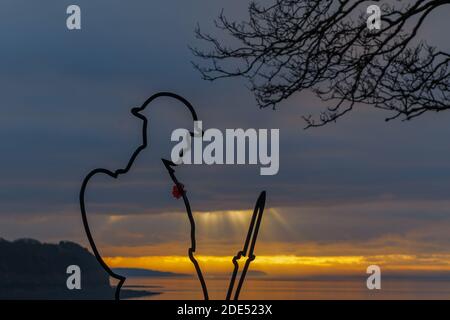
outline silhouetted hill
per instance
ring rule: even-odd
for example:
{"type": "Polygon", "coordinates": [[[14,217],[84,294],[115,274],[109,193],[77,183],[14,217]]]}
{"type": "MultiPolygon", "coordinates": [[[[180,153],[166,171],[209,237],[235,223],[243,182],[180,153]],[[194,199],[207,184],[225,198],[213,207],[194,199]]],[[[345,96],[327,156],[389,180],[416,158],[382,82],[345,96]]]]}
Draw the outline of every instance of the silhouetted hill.
{"type": "MultiPolygon", "coordinates": [[[[48,244],[30,239],[22,239],[11,242],[0,238],[0,299],[114,299],[114,289],[110,286],[109,277],[92,254],[86,249],[75,243],[62,241],[58,244],[48,244]],[[66,272],[68,265],[78,265],[81,270],[81,290],[69,290],[65,284],[69,276],[66,272]]],[[[151,294],[151,292],[122,290],[122,297],[140,296],[151,294]]]]}
{"type": "MultiPolygon", "coordinates": [[[[248,270],[246,275],[250,277],[262,277],[267,276],[267,273],[263,272],[264,271],[254,270],[248,270]]],[[[241,272],[238,273],[241,274],[241,272]]]]}

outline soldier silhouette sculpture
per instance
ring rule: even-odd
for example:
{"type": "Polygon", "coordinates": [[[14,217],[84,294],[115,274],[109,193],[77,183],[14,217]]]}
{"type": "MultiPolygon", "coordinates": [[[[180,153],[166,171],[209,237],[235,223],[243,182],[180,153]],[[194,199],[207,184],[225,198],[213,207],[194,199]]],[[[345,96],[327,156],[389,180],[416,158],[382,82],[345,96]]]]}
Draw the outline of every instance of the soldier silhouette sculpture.
{"type": "MultiPolygon", "coordinates": [[[[141,107],[131,109],[131,113],[142,121],[142,143],[133,153],[125,167],[112,171],[102,168],[98,168],[91,171],[83,180],[80,191],[79,198],[81,213],[83,224],[89,243],[94,254],[99,263],[110,276],[118,280],[115,292],[115,299],[120,301],[120,291],[126,279],[125,277],[114,272],[105,262],[98,250],[91,231],[85,205],[85,197],[86,189],[91,179],[97,175],[106,175],[115,179],[131,170],[136,159],[143,150],[147,148],[148,144],[147,132],[148,120],[142,113],[153,101],[161,97],[168,97],[176,100],[182,103],[189,111],[192,117],[192,121],[199,121],[194,108],[186,99],[176,94],[168,92],[161,92],[153,95],[144,102],[141,107]]],[[[263,215],[266,197],[265,191],[262,191],[257,200],[243,248],[233,257],[232,262],[234,266],[225,300],[238,300],[248,270],[251,262],[255,259],[254,251],[259,229],[263,215]],[[238,261],[242,258],[246,259],[243,269],[239,274],[239,266],[238,261]]],[[[190,225],[190,246],[188,249],[188,256],[195,268],[198,279],[201,285],[204,299],[209,301],[208,289],[200,267],[195,257],[196,247],[196,227],[190,204],[183,184],[178,181],[175,172],[176,164],[166,159],[161,159],[171,179],[175,185],[173,193],[176,198],[182,198],[183,200],[190,225]]],[[[195,135],[191,131],[191,136],[195,135]]]]}

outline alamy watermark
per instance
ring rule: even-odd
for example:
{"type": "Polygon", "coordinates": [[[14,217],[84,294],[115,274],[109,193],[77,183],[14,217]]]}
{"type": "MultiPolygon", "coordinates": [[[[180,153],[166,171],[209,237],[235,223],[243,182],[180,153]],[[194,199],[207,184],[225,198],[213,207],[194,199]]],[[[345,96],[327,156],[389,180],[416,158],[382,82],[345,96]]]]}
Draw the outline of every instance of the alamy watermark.
{"type": "Polygon", "coordinates": [[[367,28],[372,31],[373,30],[380,30],[381,28],[381,8],[377,5],[370,5],[367,9],[367,14],[371,15],[367,18],[367,28]]]}
{"type": "Polygon", "coordinates": [[[81,8],[77,5],[71,5],[67,7],[66,12],[69,15],[66,20],[66,26],[68,30],[81,30],[81,8]]]}
{"type": "Polygon", "coordinates": [[[202,121],[194,121],[194,133],[192,135],[188,129],[180,128],[173,131],[171,137],[171,141],[179,142],[172,148],[171,159],[175,164],[184,164],[231,165],[238,164],[261,165],[260,172],[261,175],[276,175],[279,170],[279,129],[270,129],[270,143],[269,141],[269,129],[226,129],[224,134],[219,129],[211,128],[203,131],[202,121]]]}
{"type": "Polygon", "coordinates": [[[66,272],[69,276],[66,281],[66,287],[70,290],[81,290],[81,268],[77,265],[71,265],[67,267],[66,272]]]}
{"type": "Polygon", "coordinates": [[[366,271],[370,276],[367,278],[366,285],[369,290],[381,290],[381,268],[377,265],[370,265],[367,269],[366,271]]]}

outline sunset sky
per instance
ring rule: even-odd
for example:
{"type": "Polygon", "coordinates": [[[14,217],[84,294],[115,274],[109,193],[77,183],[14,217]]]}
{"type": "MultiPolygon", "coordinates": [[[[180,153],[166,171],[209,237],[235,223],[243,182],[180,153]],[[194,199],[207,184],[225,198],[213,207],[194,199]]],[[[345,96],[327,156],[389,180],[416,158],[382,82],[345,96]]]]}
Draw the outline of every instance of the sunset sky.
{"type": "MultiPolygon", "coordinates": [[[[188,45],[203,46],[193,37],[196,23],[214,34],[213,21],[222,8],[235,19],[245,16],[247,1],[131,1],[125,6],[123,1],[76,1],[82,9],[84,27],[78,32],[69,32],[65,27],[65,8],[72,2],[42,0],[35,6],[19,0],[2,0],[0,13],[2,48],[0,55],[1,108],[0,113],[1,178],[0,205],[0,237],[10,240],[27,237],[47,242],[70,240],[89,248],[82,224],[78,201],[79,188],[85,175],[94,168],[122,169],[140,141],[141,123],[129,112],[159,90],[181,94],[193,104],[205,128],[280,128],[280,170],[277,176],[259,176],[259,166],[187,166],[177,169],[181,181],[186,187],[197,222],[198,257],[207,274],[224,274],[232,271],[231,259],[242,246],[255,201],[262,190],[267,190],[266,208],[252,268],[276,277],[296,277],[334,275],[365,275],[367,266],[377,264],[389,272],[408,275],[450,272],[450,112],[426,115],[411,122],[383,121],[389,114],[362,106],[336,123],[323,128],[303,130],[302,114],[318,113],[325,105],[309,92],[298,93],[275,110],[259,110],[244,81],[236,79],[211,82],[203,81],[191,65],[193,58],[188,45]]],[[[170,157],[170,132],[179,127],[191,129],[188,114],[175,102],[162,98],[148,109],[150,146],[138,159],[131,173],[115,181],[105,177],[95,178],[87,190],[87,211],[95,239],[108,264],[113,267],[137,267],[194,274],[186,255],[189,244],[189,226],[182,201],[171,197],[172,184],[160,159],[170,157]]],[[[434,30],[449,30],[450,8],[444,8],[430,18],[419,36],[449,52],[450,41],[434,30]]]]}

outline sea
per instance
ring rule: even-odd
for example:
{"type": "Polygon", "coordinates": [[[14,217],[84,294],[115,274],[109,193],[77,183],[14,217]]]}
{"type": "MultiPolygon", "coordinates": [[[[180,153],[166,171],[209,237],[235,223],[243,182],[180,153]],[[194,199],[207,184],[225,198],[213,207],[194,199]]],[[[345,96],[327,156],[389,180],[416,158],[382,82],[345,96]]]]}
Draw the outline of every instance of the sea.
{"type": "MultiPolygon", "coordinates": [[[[450,299],[450,281],[434,279],[433,280],[389,279],[381,282],[381,289],[369,290],[366,284],[362,279],[342,280],[307,280],[247,278],[239,298],[243,300],[372,300],[382,299],[389,300],[402,300],[429,299],[446,300],[450,299]]],[[[203,299],[200,283],[196,278],[141,277],[128,278],[125,284],[126,289],[144,290],[159,293],[138,298],[146,300],[190,300],[203,299]]],[[[229,279],[217,279],[206,279],[210,298],[220,300],[224,299],[227,291],[229,279]]]]}

